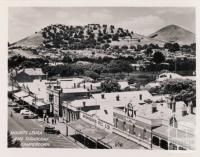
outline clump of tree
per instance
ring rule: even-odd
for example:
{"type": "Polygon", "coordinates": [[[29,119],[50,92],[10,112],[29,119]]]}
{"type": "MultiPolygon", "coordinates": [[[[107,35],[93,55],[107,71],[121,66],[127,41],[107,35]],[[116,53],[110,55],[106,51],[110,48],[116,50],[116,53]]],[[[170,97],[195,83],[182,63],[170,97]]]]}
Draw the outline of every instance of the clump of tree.
{"type": "Polygon", "coordinates": [[[109,72],[116,74],[117,73],[121,72],[125,72],[129,73],[133,71],[133,69],[131,65],[127,62],[122,60],[113,60],[108,64],[107,68],[108,67],[109,72]]]}
{"type": "Polygon", "coordinates": [[[177,43],[165,43],[164,46],[165,49],[167,49],[172,52],[179,51],[180,49],[180,45],[177,43]]]}
{"type": "Polygon", "coordinates": [[[130,76],[128,79],[128,84],[133,84],[137,81],[136,80],[134,76],[130,76]]]}
{"type": "Polygon", "coordinates": [[[116,80],[112,79],[109,79],[105,80],[105,81],[101,83],[101,88],[103,92],[108,92],[108,93],[112,92],[116,92],[120,91],[120,87],[121,88],[119,84],[116,80]]]}
{"type": "Polygon", "coordinates": [[[45,66],[45,64],[49,62],[47,59],[37,58],[27,58],[23,56],[19,55],[17,55],[10,57],[8,60],[8,65],[9,69],[11,68],[15,68],[20,66],[26,68],[40,68],[44,66],[45,66]]]}
{"type": "Polygon", "coordinates": [[[161,83],[161,86],[154,89],[150,89],[150,92],[162,94],[167,94],[174,95],[178,101],[182,101],[186,102],[196,100],[196,85],[195,81],[190,80],[178,79],[169,79],[171,80],[166,80],[161,83]]]}
{"type": "Polygon", "coordinates": [[[69,55],[65,55],[63,58],[62,62],[65,63],[72,63],[72,59],[69,55]]]}
{"type": "Polygon", "coordinates": [[[8,66],[9,70],[10,68],[14,68],[18,66],[23,63],[26,59],[24,56],[19,55],[15,55],[11,57],[8,59],[8,66]]]}
{"type": "Polygon", "coordinates": [[[48,77],[57,76],[65,77],[72,76],[76,76],[76,75],[78,76],[83,74],[84,72],[83,68],[81,66],[73,64],[66,64],[68,65],[64,65],[52,66],[54,67],[46,66],[42,68],[43,72],[48,74],[48,77]]]}
{"type": "Polygon", "coordinates": [[[196,43],[192,43],[194,44],[186,45],[182,45],[180,49],[181,51],[190,53],[194,53],[195,55],[196,51],[196,43]]]}
{"type": "Polygon", "coordinates": [[[84,72],[85,76],[87,76],[95,80],[96,80],[100,77],[99,74],[93,71],[86,71],[84,72]]]}
{"type": "Polygon", "coordinates": [[[114,25],[109,26],[105,24],[101,26],[97,24],[88,25],[84,26],[68,26],[57,24],[59,25],[51,25],[42,29],[42,35],[44,39],[45,39],[43,43],[45,47],[52,48],[56,48],[71,49],[75,50],[89,48],[94,48],[97,46],[106,46],[103,44],[107,44],[112,42],[113,41],[119,41],[121,37],[122,38],[128,37],[128,36],[132,38],[132,34],[128,32],[130,31],[129,30],[125,30],[121,28],[117,28],[115,32],[115,28],[114,25]],[[93,32],[97,32],[96,34],[93,32]]]}
{"type": "Polygon", "coordinates": [[[157,64],[159,64],[165,61],[165,57],[163,53],[159,51],[156,51],[153,56],[153,61],[157,64]]]}

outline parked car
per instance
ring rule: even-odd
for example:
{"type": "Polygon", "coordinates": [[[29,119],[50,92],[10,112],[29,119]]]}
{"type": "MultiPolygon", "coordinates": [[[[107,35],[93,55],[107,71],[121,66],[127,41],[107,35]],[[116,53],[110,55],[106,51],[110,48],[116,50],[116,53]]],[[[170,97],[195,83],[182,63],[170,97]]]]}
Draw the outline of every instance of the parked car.
{"type": "Polygon", "coordinates": [[[10,107],[17,107],[18,106],[16,102],[9,102],[8,105],[10,107]]]}
{"type": "Polygon", "coordinates": [[[20,111],[20,114],[23,115],[27,115],[32,114],[32,112],[26,109],[24,109],[20,111]]]}
{"type": "Polygon", "coordinates": [[[45,134],[46,133],[53,134],[60,134],[60,131],[55,129],[55,127],[46,126],[44,129],[45,134]]]}
{"type": "Polygon", "coordinates": [[[38,119],[38,115],[33,113],[32,113],[28,115],[24,115],[23,118],[26,119],[38,119]]]}
{"type": "Polygon", "coordinates": [[[17,106],[19,107],[14,107],[13,109],[16,113],[20,113],[22,109],[23,110],[25,108],[21,107],[17,106]]]}

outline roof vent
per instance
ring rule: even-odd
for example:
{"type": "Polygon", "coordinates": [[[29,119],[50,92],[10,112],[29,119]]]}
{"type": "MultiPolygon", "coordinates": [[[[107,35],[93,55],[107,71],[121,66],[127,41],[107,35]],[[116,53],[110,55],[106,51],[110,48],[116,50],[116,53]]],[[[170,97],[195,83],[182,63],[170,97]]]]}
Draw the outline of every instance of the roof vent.
{"type": "Polygon", "coordinates": [[[142,94],[140,94],[139,97],[140,100],[142,100],[142,94]]]}
{"type": "Polygon", "coordinates": [[[107,116],[108,112],[107,109],[106,111],[105,109],[104,111],[107,116]]]}

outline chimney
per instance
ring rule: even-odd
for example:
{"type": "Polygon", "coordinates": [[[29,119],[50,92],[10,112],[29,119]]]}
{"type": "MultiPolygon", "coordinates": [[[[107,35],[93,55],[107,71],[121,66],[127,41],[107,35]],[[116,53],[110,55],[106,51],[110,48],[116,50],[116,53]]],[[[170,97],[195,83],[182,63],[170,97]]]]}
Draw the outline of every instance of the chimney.
{"type": "Polygon", "coordinates": [[[152,103],[152,113],[158,112],[157,111],[157,107],[156,103],[152,103]]]}
{"type": "Polygon", "coordinates": [[[85,101],[82,102],[83,104],[84,109],[86,105],[86,102],[85,101]]]}
{"type": "Polygon", "coordinates": [[[119,101],[120,100],[120,96],[118,94],[116,97],[116,101],[119,101]]]}
{"type": "Polygon", "coordinates": [[[104,99],[105,97],[105,95],[103,94],[101,94],[101,98],[104,99]]]}
{"type": "Polygon", "coordinates": [[[76,83],[74,83],[74,88],[76,88],[76,83]]]}
{"type": "Polygon", "coordinates": [[[93,85],[91,83],[90,88],[92,91],[93,89],[93,85]]]}
{"type": "Polygon", "coordinates": [[[140,94],[139,97],[140,100],[142,100],[142,94],[140,94]]]}
{"type": "Polygon", "coordinates": [[[176,112],[176,104],[175,97],[172,103],[172,112],[176,112]]]}
{"type": "Polygon", "coordinates": [[[173,99],[175,98],[171,97],[170,100],[169,104],[169,108],[172,109],[173,107],[172,108],[173,104],[173,99]]]}
{"type": "Polygon", "coordinates": [[[83,85],[84,89],[86,88],[85,84],[83,85]]]}

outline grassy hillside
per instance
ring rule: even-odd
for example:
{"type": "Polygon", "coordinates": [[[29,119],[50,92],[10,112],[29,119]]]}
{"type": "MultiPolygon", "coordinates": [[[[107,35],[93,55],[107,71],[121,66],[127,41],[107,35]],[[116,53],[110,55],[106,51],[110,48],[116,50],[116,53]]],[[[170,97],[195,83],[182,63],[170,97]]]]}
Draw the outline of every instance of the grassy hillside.
{"type": "Polygon", "coordinates": [[[165,27],[148,36],[148,37],[152,39],[156,39],[168,42],[176,42],[182,45],[195,43],[195,34],[179,26],[175,25],[169,25],[165,27]]]}
{"type": "Polygon", "coordinates": [[[38,32],[34,34],[21,40],[17,42],[12,44],[12,45],[17,46],[33,47],[38,47],[43,44],[44,39],[41,32],[38,32]]]}
{"type": "Polygon", "coordinates": [[[161,46],[165,43],[157,39],[154,39],[140,35],[134,32],[127,29],[119,28],[115,28],[115,26],[113,25],[108,25],[90,24],[83,26],[69,26],[58,24],[55,25],[51,25],[44,28],[40,31],[13,44],[13,46],[37,47],[55,48],[72,49],[78,50],[88,48],[93,48],[100,49],[102,48],[116,45],[121,46],[125,45],[129,46],[134,45],[134,46],[147,44],[154,43],[152,44],[157,44],[161,46]]]}

